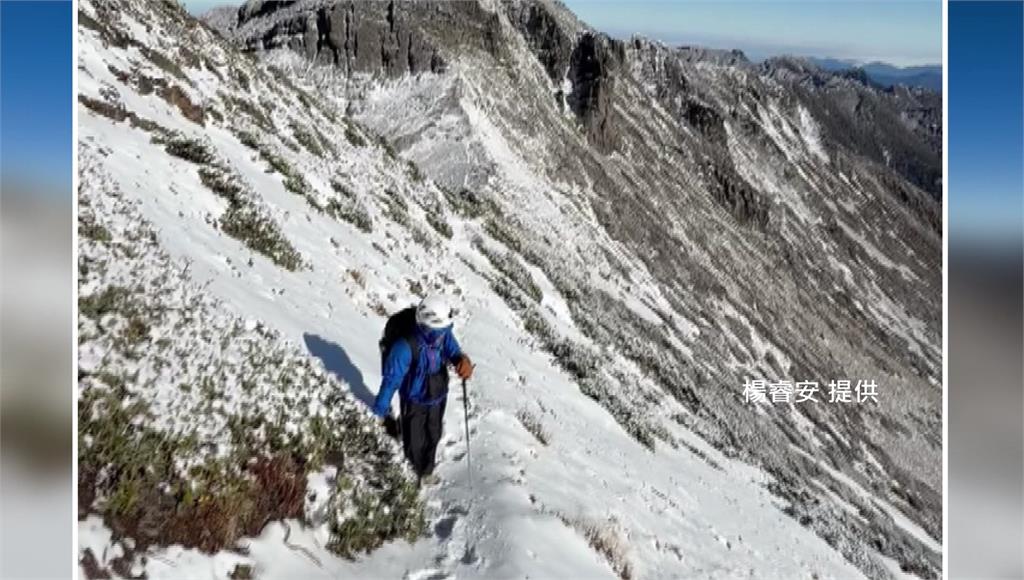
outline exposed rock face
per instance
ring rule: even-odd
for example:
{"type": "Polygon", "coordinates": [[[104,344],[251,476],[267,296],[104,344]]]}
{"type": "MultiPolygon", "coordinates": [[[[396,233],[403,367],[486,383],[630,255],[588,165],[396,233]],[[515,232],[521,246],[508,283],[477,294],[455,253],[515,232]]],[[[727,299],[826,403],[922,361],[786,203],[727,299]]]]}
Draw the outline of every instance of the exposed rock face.
{"type": "Polygon", "coordinates": [[[545,4],[536,2],[510,3],[504,6],[510,22],[525,39],[530,50],[543,67],[555,87],[556,102],[565,103],[581,123],[589,141],[604,152],[610,152],[615,146],[615,129],[611,105],[616,71],[621,64],[624,54],[621,42],[583,28],[581,24],[545,4]],[[571,88],[567,95],[563,89],[563,82],[567,82],[571,88]]]}
{"type": "Polygon", "coordinates": [[[623,56],[622,43],[586,32],[577,43],[570,58],[568,76],[573,88],[567,99],[570,108],[584,126],[588,139],[602,151],[608,152],[614,149],[616,140],[612,104],[612,94],[615,84],[615,73],[623,56]]]}
{"type": "MultiPolygon", "coordinates": [[[[234,24],[222,14],[206,19],[213,26],[251,51],[290,48],[316,63],[333,65],[347,74],[364,73],[392,77],[410,74],[445,72],[447,61],[477,47],[497,56],[509,42],[496,14],[476,1],[440,2],[382,2],[370,0],[251,0],[239,9],[234,24]]],[[[696,100],[676,98],[692,93],[681,66],[700,62],[766,76],[788,87],[818,121],[827,138],[895,171],[937,199],[941,197],[941,96],[922,89],[902,87],[883,89],[872,84],[862,71],[828,72],[803,59],[779,56],[754,66],[740,51],[684,47],[669,49],[636,37],[628,44],[631,66],[643,68],[652,57],[659,62],[657,70],[646,70],[658,87],[660,101],[703,132],[715,122],[696,100]]],[[[606,154],[615,149],[617,130],[610,95],[614,91],[616,71],[626,58],[626,44],[587,29],[562,7],[549,1],[506,1],[500,5],[510,24],[523,38],[555,87],[555,101],[565,103],[580,121],[589,141],[606,154]],[[571,86],[568,94],[563,94],[563,80],[571,86]]]]}
{"type": "Polygon", "coordinates": [[[769,202],[736,172],[731,163],[721,161],[716,164],[709,164],[710,181],[712,197],[732,214],[738,222],[764,229],[769,219],[769,202]]]}
{"type": "Polygon", "coordinates": [[[363,73],[390,77],[427,72],[440,73],[446,69],[444,52],[455,53],[464,42],[495,54],[499,51],[495,16],[474,2],[433,3],[356,0],[326,3],[309,0],[287,1],[250,1],[239,10],[239,25],[228,35],[252,52],[286,47],[300,53],[315,63],[337,67],[345,74],[363,73]]]}
{"type": "Polygon", "coordinates": [[[825,71],[806,60],[786,57],[769,59],[759,66],[761,72],[791,88],[797,98],[801,99],[831,139],[843,144],[859,154],[893,169],[937,199],[941,199],[942,177],[941,173],[942,161],[942,95],[923,89],[900,86],[884,89],[873,84],[863,70],[857,69],[836,74],[825,71]]]}
{"type": "Polygon", "coordinates": [[[228,36],[234,30],[238,23],[239,17],[239,8],[234,6],[220,6],[211,9],[199,16],[200,20],[219,33],[224,36],[228,36]]]}
{"type": "MultiPolygon", "coordinates": [[[[370,0],[350,0],[324,4],[303,0],[253,0],[238,10],[238,25],[225,32],[252,51],[286,48],[302,54],[311,62],[338,67],[346,74],[363,73],[392,77],[426,72],[444,73],[447,59],[456,57],[467,48],[483,48],[487,53],[498,55],[505,42],[497,14],[488,11],[477,2],[381,2],[370,0]]],[[[580,121],[589,140],[603,152],[614,150],[615,132],[610,96],[615,84],[614,75],[624,55],[622,43],[600,34],[578,31],[558,19],[548,6],[526,3],[507,7],[512,23],[523,35],[557,89],[556,99],[563,100],[580,121]],[[568,95],[562,93],[561,82],[567,79],[572,88],[568,95]]]]}
{"type": "Polygon", "coordinates": [[[508,11],[510,21],[525,38],[531,50],[544,67],[550,79],[558,85],[565,77],[575,42],[575,33],[559,22],[551,11],[540,5],[532,3],[509,5],[508,11]]]}

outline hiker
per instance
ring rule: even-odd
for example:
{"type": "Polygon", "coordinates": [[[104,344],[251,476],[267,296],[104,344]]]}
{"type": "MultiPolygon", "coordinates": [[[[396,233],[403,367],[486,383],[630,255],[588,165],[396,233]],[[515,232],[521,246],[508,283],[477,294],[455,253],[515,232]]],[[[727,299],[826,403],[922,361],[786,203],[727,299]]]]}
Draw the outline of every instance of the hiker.
{"type": "Polygon", "coordinates": [[[400,434],[405,454],[423,485],[435,484],[439,479],[433,474],[436,449],[440,439],[447,399],[449,378],[447,364],[452,364],[457,375],[464,380],[472,376],[473,366],[468,356],[463,353],[452,332],[452,309],[445,299],[439,296],[427,296],[418,306],[405,309],[395,314],[388,320],[380,343],[382,358],[382,383],[373,407],[374,412],[389,431],[397,430],[400,434]],[[391,401],[396,390],[400,396],[400,416],[397,422],[391,414],[391,401]]]}

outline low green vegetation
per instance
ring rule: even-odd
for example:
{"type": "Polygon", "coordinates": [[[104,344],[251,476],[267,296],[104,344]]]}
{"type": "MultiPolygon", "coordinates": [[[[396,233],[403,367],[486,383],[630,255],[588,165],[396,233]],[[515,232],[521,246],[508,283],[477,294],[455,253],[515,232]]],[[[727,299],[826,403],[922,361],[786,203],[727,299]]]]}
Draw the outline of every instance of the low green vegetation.
{"type": "Polygon", "coordinates": [[[294,121],[290,121],[290,126],[296,141],[304,147],[308,151],[316,157],[323,158],[325,154],[323,147],[321,145],[319,138],[294,121]]]}
{"type": "Polygon", "coordinates": [[[354,147],[364,147],[367,145],[367,141],[359,131],[355,128],[351,122],[346,120],[344,132],[347,141],[354,147]]]}
{"type": "Polygon", "coordinates": [[[371,233],[373,229],[373,222],[369,212],[353,191],[338,178],[333,178],[330,182],[331,188],[338,196],[328,200],[324,210],[329,215],[334,218],[343,220],[352,224],[365,233],[371,233]]]}
{"type": "Polygon", "coordinates": [[[447,239],[451,239],[454,234],[447,220],[443,209],[440,204],[436,205],[426,209],[426,221],[434,230],[447,239]]]}
{"type": "Polygon", "coordinates": [[[173,133],[165,137],[154,137],[152,141],[163,144],[166,152],[171,155],[196,164],[210,164],[215,158],[212,148],[207,142],[199,139],[187,137],[179,133],[173,133]]]}
{"type": "MultiPolygon", "coordinates": [[[[103,352],[103,358],[83,358],[78,369],[78,510],[81,518],[97,513],[127,549],[116,565],[130,572],[133,560],[152,546],[178,545],[210,553],[237,548],[242,538],[257,536],[270,521],[298,518],[306,525],[326,525],[333,535],[327,547],[343,557],[354,557],[397,538],[416,539],[424,532],[425,520],[415,485],[395,442],[378,429],[347,388],[274,332],[232,316],[162,251],[150,226],[139,216],[137,206],[122,201],[86,172],[82,180],[80,222],[107,230],[111,243],[83,245],[80,252],[79,307],[79,341],[83,352],[103,352]],[[329,466],[337,467],[336,485],[322,501],[328,509],[313,522],[305,510],[308,476],[329,466]]],[[[226,199],[246,197],[231,176],[206,171],[206,178],[226,199]]]]}
{"type": "Polygon", "coordinates": [[[546,447],[550,441],[550,436],[544,428],[540,420],[537,416],[525,409],[521,409],[516,413],[516,417],[527,431],[540,443],[546,447]]]}
{"type": "Polygon", "coordinates": [[[483,197],[469,189],[462,189],[457,192],[453,192],[446,189],[442,189],[446,199],[457,214],[467,219],[478,219],[489,215],[498,216],[502,215],[500,208],[491,200],[483,197]]]}
{"type": "Polygon", "coordinates": [[[218,220],[221,230],[242,242],[251,249],[270,258],[274,263],[290,271],[294,271],[304,266],[303,258],[282,233],[279,227],[254,200],[255,196],[241,178],[230,169],[220,165],[212,164],[199,169],[200,180],[213,192],[228,202],[228,207],[218,220]]]}
{"type": "Polygon", "coordinates": [[[491,249],[478,237],[473,239],[473,246],[490,261],[495,268],[523,291],[535,302],[539,303],[543,299],[543,294],[530,273],[515,256],[512,251],[498,252],[491,249]]]}
{"type": "Polygon", "coordinates": [[[276,264],[292,272],[304,266],[301,256],[284,235],[275,221],[256,201],[257,197],[239,175],[217,159],[210,145],[204,141],[186,137],[177,132],[161,137],[153,137],[155,141],[163,144],[167,153],[199,165],[198,174],[201,182],[213,192],[227,202],[227,208],[217,222],[222,231],[240,241],[253,250],[270,258],[276,264]]]}
{"type": "Polygon", "coordinates": [[[361,231],[365,233],[372,233],[373,229],[373,221],[368,211],[361,203],[353,201],[344,203],[332,198],[327,203],[324,209],[327,214],[334,218],[348,222],[355,226],[361,231]]]}

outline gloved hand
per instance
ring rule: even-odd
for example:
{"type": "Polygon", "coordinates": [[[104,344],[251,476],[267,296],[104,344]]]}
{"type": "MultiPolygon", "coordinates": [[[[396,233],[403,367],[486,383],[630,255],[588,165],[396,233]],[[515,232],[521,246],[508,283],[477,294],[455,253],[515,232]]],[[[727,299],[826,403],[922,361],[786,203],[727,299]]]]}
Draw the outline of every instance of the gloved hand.
{"type": "Polygon", "coordinates": [[[455,371],[459,378],[465,380],[471,378],[473,371],[473,364],[467,355],[463,354],[455,363],[455,371]]]}
{"type": "Polygon", "coordinates": [[[397,418],[390,413],[386,416],[378,418],[381,426],[389,436],[396,438],[400,435],[399,426],[397,418]]]}

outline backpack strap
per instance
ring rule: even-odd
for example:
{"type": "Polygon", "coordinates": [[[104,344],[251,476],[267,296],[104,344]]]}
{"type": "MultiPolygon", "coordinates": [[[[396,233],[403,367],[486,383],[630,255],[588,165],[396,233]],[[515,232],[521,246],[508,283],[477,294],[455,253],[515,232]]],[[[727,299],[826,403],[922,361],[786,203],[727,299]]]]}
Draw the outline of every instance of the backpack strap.
{"type": "Polygon", "coordinates": [[[419,341],[413,336],[408,335],[402,338],[404,339],[408,345],[411,353],[411,360],[409,370],[408,372],[413,373],[415,372],[419,357],[419,341]]]}

